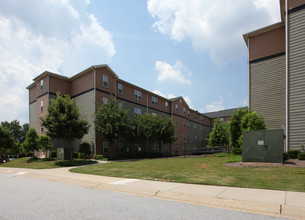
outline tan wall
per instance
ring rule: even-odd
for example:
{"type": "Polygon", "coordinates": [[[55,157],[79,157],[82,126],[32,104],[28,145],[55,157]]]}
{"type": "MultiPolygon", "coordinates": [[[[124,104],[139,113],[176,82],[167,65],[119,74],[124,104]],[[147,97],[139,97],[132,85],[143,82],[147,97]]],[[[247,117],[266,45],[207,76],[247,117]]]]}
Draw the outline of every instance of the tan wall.
{"type": "Polygon", "coordinates": [[[262,114],[268,129],[281,129],[283,124],[284,126],[285,124],[285,55],[278,57],[258,62],[252,63],[250,65],[250,109],[257,112],[262,114]]]}
{"type": "Polygon", "coordinates": [[[305,4],[305,0],[288,0],[288,9],[290,10],[294,8],[302,5],[305,4]]]}
{"type": "Polygon", "coordinates": [[[258,35],[254,36],[250,38],[249,49],[249,60],[251,61],[269,56],[281,53],[285,51],[285,27],[280,27],[280,28],[258,35]]]}
{"type": "Polygon", "coordinates": [[[50,84],[49,83],[50,88],[50,92],[53,93],[57,93],[59,90],[61,94],[69,94],[70,92],[70,85],[68,81],[63,79],[59,79],[59,78],[53,76],[49,76],[50,84]]]}
{"type": "Polygon", "coordinates": [[[70,82],[70,96],[74,96],[79,94],[90,89],[94,88],[94,76],[93,71],[87,73],[86,74],[79,77],[75,79],[70,82]]]}
{"type": "Polygon", "coordinates": [[[30,128],[34,128],[37,132],[37,102],[33,102],[33,103],[29,105],[29,126],[30,128]]]}
{"type": "Polygon", "coordinates": [[[49,91],[48,85],[49,87],[49,81],[48,83],[49,78],[48,75],[44,77],[43,80],[43,88],[41,91],[41,87],[40,85],[41,81],[40,79],[37,83],[36,81],[36,93],[37,97],[49,91]]]}

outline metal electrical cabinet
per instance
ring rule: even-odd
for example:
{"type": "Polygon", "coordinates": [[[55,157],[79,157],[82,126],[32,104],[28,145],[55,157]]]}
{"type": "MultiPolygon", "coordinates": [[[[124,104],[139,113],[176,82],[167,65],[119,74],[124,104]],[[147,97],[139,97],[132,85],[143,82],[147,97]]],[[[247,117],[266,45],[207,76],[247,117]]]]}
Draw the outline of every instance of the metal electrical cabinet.
{"type": "Polygon", "coordinates": [[[284,140],[284,136],[283,129],[278,129],[276,130],[260,130],[254,131],[244,132],[243,136],[242,153],[242,162],[256,162],[279,163],[283,163],[284,140]]]}

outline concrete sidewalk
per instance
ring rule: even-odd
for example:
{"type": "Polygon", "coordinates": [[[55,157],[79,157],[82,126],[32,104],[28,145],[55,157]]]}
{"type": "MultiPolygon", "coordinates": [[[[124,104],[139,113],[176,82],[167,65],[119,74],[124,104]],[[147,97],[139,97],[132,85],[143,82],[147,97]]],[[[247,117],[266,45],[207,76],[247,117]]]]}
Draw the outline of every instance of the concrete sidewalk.
{"type": "Polygon", "coordinates": [[[240,211],[274,216],[295,219],[305,219],[305,193],[284,191],[255,189],[232,187],[213,186],[189,184],[143,180],[101,176],[72,173],[68,171],[72,168],[46,169],[42,170],[15,168],[8,168],[0,167],[0,173],[7,173],[45,179],[73,184],[91,188],[116,191],[161,199],[171,200],[190,203],[200,205],[240,211]]]}

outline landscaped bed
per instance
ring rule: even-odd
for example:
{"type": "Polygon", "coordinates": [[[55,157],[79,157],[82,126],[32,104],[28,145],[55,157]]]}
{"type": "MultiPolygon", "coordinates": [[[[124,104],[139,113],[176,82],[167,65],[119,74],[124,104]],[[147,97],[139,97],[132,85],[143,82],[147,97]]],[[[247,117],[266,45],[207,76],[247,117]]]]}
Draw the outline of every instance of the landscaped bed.
{"type": "Polygon", "coordinates": [[[44,169],[59,168],[64,167],[79,166],[97,163],[96,161],[75,159],[70,161],[68,160],[59,161],[57,160],[49,160],[49,161],[41,159],[35,158],[30,158],[27,157],[23,158],[15,159],[6,163],[2,164],[0,164],[0,167],[8,167],[23,168],[40,169],[44,169]]]}
{"type": "Polygon", "coordinates": [[[235,167],[225,166],[229,161],[234,162],[241,161],[241,155],[237,156],[230,155],[228,160],[226,154],[217,154],[212,157],[181,158],[159,159],[150,159],[125,162],[116,162],[86,167],[75,168],[70,170],[72,172],[98,175],[120,177],[162,181],[200,184],[228,186],[258,188],[280,190],[298,191],[305,192],[305,167],[299,167],[284,166],[278,167],[235,167]]]}

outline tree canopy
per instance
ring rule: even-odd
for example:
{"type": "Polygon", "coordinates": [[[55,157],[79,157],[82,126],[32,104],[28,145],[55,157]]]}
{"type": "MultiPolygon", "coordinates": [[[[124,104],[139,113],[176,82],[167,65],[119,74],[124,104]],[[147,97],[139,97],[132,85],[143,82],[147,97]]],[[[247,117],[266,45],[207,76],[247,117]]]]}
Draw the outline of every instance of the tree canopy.
{"type": "Polygon", "coordinates": [[[41,151],[45,152],[51,149],[52,147],[51,140],[50,142],[50,137],[49,137],[46,135],[40,135],[37,139],[37,146],[38,144],[37,148],[43,150],[41,151]]]}
{"type": "Polygon", "coordinates": [[[47,135],[52,138],[59,139],[70,142],[75,139],[80,139],[86,134],[87,134],[90,126],[88,122],[84,119],[79,119],[80,114],[78,108],[75,103],[73,99],[72,99],[67,95],[61,95],[58,91],[56,99],[51,99],[48,108],[48,113],[46,117],[41,118],[41,123],[47,130],[47,135]]]}
{"type": "Polygon", "coordinates": [[[8,150],[14,147],[14,139],[13,139],[11,131],[8,128],[0,126],[0,149],[2,149],[3,150],[5,155],[6,155],[7,150],[8,150]]]}
{"type": "Polygon", "coordinates": [[[27,132],[29,128],[29,124],[27,123],[26,123],[21,126],[19,121],[18,120],[14,120],[10,122],[7,121],[1,122],[2,127],[4,127],[8,128],[11,132],[11,134],[15,142],[17,142],[21,144],[24,142],[26,136],[26,132],[27,132]]]}
{"type": "Polygon", "coordinates": [[[127,113],[123,108],[122,106],[117,103],[112,98],[107,104],[105,103],[101,104],[97,109],[95,121],[95,125],[96,129],[100,134],[110,142],[112,142],[116,139],[120,137],[124,138],[127,136],[127,132],[130,127],[130,121],[128,117],[127,113]]]}
{"type": "Polygon", "coordinates": [[[244,116],[244,115],[248,113],[248,108],[238,108],[238,110],[237,111],[233,111],[233,114],[230,119],[229,129],[230,137],[230,144],[233,149],[236,148],[240,148],[239,142],[238,141],[240,137],[242,134],[241,122],[244,116]]]}
{"type": "Polygon", "coordinates": [[[26,138],[23,144],[23,147],[26,152],[35,152],[33,151],[38,150],[38,146],[37,142],[38,136],[36,130],[34,128],[30,128],[27,133],[26,136],[26,138]]]}
{"type": "Polygon", "coordinates": [[[225,146],[229,144],[229,133],[228,124],[226,123],[222,123],[218,117],[214,122],[214,124],[211,133],[209,134],[208,141],[208,147],[223,146],[225,146]]]}

